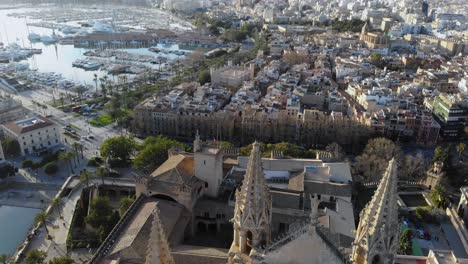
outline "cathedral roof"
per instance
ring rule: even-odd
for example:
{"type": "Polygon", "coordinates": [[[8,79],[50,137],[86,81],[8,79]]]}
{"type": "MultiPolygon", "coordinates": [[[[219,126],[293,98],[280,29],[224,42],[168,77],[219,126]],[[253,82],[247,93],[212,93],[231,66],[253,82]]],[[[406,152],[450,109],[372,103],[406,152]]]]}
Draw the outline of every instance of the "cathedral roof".
{"type": "Polygon", "coordinates": [[[184,154],[178,154],[169,157],[168,159],[151,174],[150,177],[159,181],[171,182],[181,184],[188,184],[197,179],[194,176],[194,161],[193,156],[184,154]]]}

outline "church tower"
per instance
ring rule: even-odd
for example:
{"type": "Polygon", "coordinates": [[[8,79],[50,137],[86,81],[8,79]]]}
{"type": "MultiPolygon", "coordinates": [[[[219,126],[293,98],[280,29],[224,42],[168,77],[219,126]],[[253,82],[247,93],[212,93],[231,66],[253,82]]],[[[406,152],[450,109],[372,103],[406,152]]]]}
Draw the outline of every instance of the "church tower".
{"type": "Polygon", "coordinates": [[[366,40],[365,39],[365,37],[369,31],[369,26],[367,20],[361,30],[360,39],[362,41],[366,40]]]}
{"type": "Polygon", "coordinates": [[[148,242],[146,259],[144,264],[173,264],[175,263],[170,251],[169,245],[163,229],[161,223],[159,216],[159,211],[156,206],[156,208],[153,213],[153,220],[149,238],[148,242]]]}
{"type": "Polygon", "coordinates": [[[251,254],[255,252],[255,248],[269,245],[271,241],[271,232],[270,227],[272,216],[272,203],[270,193],[265,181],[261,158],[260,144],[255,142],[249,159],[246,172],[243,181],[241,189],[236,191],[236,201],[233,221],[234,225],[234,239],[229,252],[229,259],[228,263],[251,263],[251,254]]]}
{"type": "Polygon", "coordinates": [[[361,212],[360,219],[353,247],[353,263],[358,264],[382,264],[393,263],[397,250],[399,238],[399,230],[397,196],[397,163],[395,159],[391,159],[389,163],[388,167],[374,195],[371,200],[361,212]]]}

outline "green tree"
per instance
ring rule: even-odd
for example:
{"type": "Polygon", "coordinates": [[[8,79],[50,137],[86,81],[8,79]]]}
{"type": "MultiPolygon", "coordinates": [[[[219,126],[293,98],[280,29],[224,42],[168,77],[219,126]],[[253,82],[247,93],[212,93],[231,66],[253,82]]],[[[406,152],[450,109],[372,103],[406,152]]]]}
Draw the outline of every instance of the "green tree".
{"type": "Polygon", "coordinates": [[[204,71],[200,71],[198,75],[198,80],[201,85],[204,85],[206,83],[210,83],[211,81],[211,75],[209,70],[202,70],[204,71]]]}
{"type": "Polygon", "coordinates": [[[400,159],[401,151],[400,147],[390,140],[385,138],[376,138],[368,141],[363,153],[356,158],[356,162],[354,168],[356,174],[363,176],[365,180],[372,181],[379,181],[388,165],[388,161],[395,157],[396,159],[400,159]]]}
{"type": "Polygon", "coordinates": [[[101,156],[107,158],[107,159],[118,160],[122,162],[127,162],[133,154],[136,149],[136,143],[134,139],[130,137],[122,136],[119,136],[107,139],[106,139],[101,146],[100,150],[101,156]]]}
{"type": "Polygon", "coordinates": [[[47,163],[44,167],[44,172],[49,175],[55,174],[58,170],[58,166],[57,166],[56,162],[51,162],[47,163]]]}
{"type": "Polygon", "coordinates": [[[100,166],[96,171],[96,177],[97,177],[101,178],[102,182],[103,185],[104,183],[104,179],[107,177],[109,177],[109,169],[103,166],[100,166]]]}
{"type": "Polygon", "coordinates": [[[74,142],[72,146],[76,153],[80,153],[81,155],[82,160],[84,157],[84,147],[81,143],[77,142],[74,142]]]}
{"type": "Polygon", "coordinates": [[[416,155],[412,154],[408,155],[405,155],[402,159],[399,168],[399,177],[400,179],[409,180],[416,180],[420,179],[424,177],[426,172],[426,165],[427,167],[426,161],[422,153],[417,153],[416,155]]]}
{"type": "Polygon", "coordinates": [[[91,201],[89,213],[85,220],[88,224],[97,229],[101,226],[105,226],[110,218],[112,214],[112,207],[111,207],[109,198],[107,197],[98,196],[91,201]]]}
{"type": "Polygon", "coordinates": [[[47,236],[49,236],[49,232],[47,227],[47,223],[49,220],[49,215],[44,211],[42,211],[35,216],[34,221],[34,225],[44,225],[45,230],[47,234],[47,236]]]}
{"type": "Polygon", "coordinates": [[[80,175],[80,181],[81,183],[85,183],[87,187],[89,187],[89,183],[95,176],[96,175],[92,174],[86,170],[83,170],[80,175]]]}
{"type": "Polygon", "coordinates": [[[5,254],[1,254],[0,257],[0,263],[3,264],[7,264],[9,259],[9,256],[5,254]]]}
{"type": "Polygon", "coordinates": [[[121,197],[119,211],[121,217],[122,217],[135,200],[136,199],[134,199],[130,197],[123,197],[122,199],[121,197]]]}
{"type": "Polygon", "coordinates": [[[449,147],[445,148],[442,148],[441,146],[437,146],[434,151],[434,155],[433,162],[434,162],[438,161],[444,163],[442,164],[447,165],[449,151],[449,147]]]}
{"type": "Polygon", "coordinates": [[[19,143],[17,140],[7,138],[1,142],[3,149],[5,157],[10,158],[14,158],[20,155],[21,153],[21,151],[19,143]]]}
{"type": "Polygon", "coordinates": [[[51,207],[54,209],[58,210],[60,218],[61,216],[62,218],[61,211],[62,209],[64,204],[63,200],[59,197],[55,197],[51,202],[51,207]]]}
{"type": "Polygon", "coordinates": [[[412,244],[410,231],[409,229],[405,229],[401,234],[400,237],[400,241],[398,253],[401,254],[406,255],[410,255],[412,251],[412,244]]]}
{"type": "Polygon", "coordinates": [[[370,62],[375,65],[378,66],[380,66],[382,62],[382,55],[379,53],[378,53],[375,52],[370,55],[370,62]]]}
{"type": "Polygon", "coordinates": [[[325,149],[328,152],[332,154],[334,160],[338,161],[342,161],[346,155],[342,147],[338,144],[334,142],[332,143],[327,145],[325,149]]]}
{"type": "Polygon", "coordinates": [[[445,188],[441,185],[437,185],[431,192],[430,194],[430,198],[432,202],[436,208],[443,208],[445,205],[446,199],[445,201],[446,192],[445,188]]]}
{"type": "Polygon", "coordinates": [[[46,256],[47,256],[45,251],[34,249],[30,251],[29,251],[26,256],[25,261],[26,264],[41,264],[45,263],[46,256]]]}
{"type": "Polygon", "coordinates": [[[49,263],[50,264],[74,264],[75,262],[74,260],[67,256],[63,256],[61,257],[56,257],[50,260],[49,263]]]}
{"type": "Polygon", "coordinates": [[[110,204],[109,198],[105,197],[95,197],[91,203],[90,208],[90,212],[85,219],[86,223],[87,223],[97,230],[102,243],[112,229],[117,223],[120,219],[119,212],[113,210],[110,204]]]}
{"type": "Polygon", "coordinates": [[[186,145],[180,142],[168,138],[166,137],[160,136],[156,138],[152,137],[145,140],[142,150],[137,154],[133,162],[134,168],[145,172],[151,172],[168,159],[168,150],[173,147],[177,147],[182,149],[186,149],[188,147],[186,145]]]}
{"type": "Polygon", "coordinates": [[[59,160],[65,162],[67,166],[69,173],[72,174],[74,173],[71,162],[72,154],[71,156],[69,152],[61,152],[59,155],[59,160]]]}

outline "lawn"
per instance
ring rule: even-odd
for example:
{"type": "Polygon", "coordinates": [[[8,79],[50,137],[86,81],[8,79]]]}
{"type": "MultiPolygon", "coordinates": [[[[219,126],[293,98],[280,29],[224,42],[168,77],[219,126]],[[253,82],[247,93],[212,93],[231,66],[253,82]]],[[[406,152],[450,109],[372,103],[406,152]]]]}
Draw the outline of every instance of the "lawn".
{"type": "Polygon", "coordinates": [[[99,126],[99,127],[108,125],[114,122],[114,119],[108,114],[102,114],[97,117],[91,120],[90,123],[91,125],[95,126],[99,126]]]}

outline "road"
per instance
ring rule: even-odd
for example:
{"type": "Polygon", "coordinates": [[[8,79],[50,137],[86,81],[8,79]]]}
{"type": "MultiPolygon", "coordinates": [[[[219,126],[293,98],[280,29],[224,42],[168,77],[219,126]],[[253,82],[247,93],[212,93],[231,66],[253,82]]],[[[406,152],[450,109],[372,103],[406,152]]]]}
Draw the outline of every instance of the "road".
{"type": "MultiPolygon", "coordinates": [[[[46,116],[50,116],[50,119],[63,127],[69,125],[76,131],[76,135],[81,138],[84,137],[93,136],[94,139],[81,140],[81,142],[85,147],[85,156],[88,158],[95,156],[99,153],[99,148],[105,139],[119,135],[118,133],[110,128],[112,124],[106,127],[94,127],[89,124],[89,119],[79,116],[74,116],[69,113],[65,113],[58,109],[46,104],[51,101],[52,94],[43,90],[35,90],[33,91],[25,91],[14,95],[14,98],[21,101],[24,107],[35,113],[46,116]],[[42,108],[33,103],[33,100],[42,104],[47,105],[47,109],[42,108]]],[[[64,144],[71,146],[75,141],[75,139],[62,134],[62,138],[64,139],[64,144]]]]}

